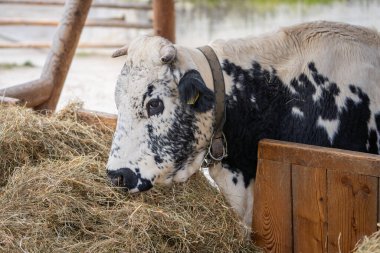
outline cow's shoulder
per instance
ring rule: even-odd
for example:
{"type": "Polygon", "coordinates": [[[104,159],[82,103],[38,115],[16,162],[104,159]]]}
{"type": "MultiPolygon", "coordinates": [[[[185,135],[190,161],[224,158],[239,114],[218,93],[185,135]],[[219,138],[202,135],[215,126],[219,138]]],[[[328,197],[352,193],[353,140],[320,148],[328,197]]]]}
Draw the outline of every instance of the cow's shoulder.
{"type": "Polygon", "coordinates": [[[298,38],[302,42],[307,42],[330,39],[338,39],[341,41],[346,41],[357,42],[366,44],[371,45],[380,45],[380,36],[378,32],[374,29],[369,28],[345,23],[326,21],[319,21],[315,22],[302,23],[298,25],[286,27],[281,29],[280,31],[284,32],[286,35],[298,38]]]}

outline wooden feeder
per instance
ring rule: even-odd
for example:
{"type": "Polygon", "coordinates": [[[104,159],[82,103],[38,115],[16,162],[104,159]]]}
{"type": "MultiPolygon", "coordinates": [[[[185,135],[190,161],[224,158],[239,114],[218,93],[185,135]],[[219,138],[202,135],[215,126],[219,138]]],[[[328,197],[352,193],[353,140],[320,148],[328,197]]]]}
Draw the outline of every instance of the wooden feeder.
{"type": "Polygon", "coordinates": [[[350,252],[354,249],[356,242],[365,235],[369,235],[378,230],[377,224],[380,220],[380,156],[357,152],[292,143],[268,140],[264,140],[259,143],[258,160],[258,170],[254,189],[253,240],[267,252],[303,252],[307,253],[318,252],[350,252]]]}

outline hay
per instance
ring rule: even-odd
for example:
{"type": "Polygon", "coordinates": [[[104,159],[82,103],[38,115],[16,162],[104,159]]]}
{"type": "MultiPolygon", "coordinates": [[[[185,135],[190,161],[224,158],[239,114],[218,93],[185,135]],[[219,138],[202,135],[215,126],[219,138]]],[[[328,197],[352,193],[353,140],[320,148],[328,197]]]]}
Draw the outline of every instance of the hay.
{"type": "MultiPolygon", "coordinates": [[[[370,236],[369,237],[365,236],[358,242],[354,250],[355,253],[380,253],[380,230],[374,233],[370,236]]],[[[380,223],[379,222],[378,227],[380,227],[380,223]]]]}
{"type": "Polygon", "coordinates": [[[23,108],[0,106],[0,152],[1,156],[0,161],[0,186],[4,185],[8,177],[15,168],[22,166],[32,166],[45,159],[62,160],[69,160],[72,156],[85,155],[99,156],[98,159],[105,160],[108,154],[111,141],[112,131],[100,131],[97,129],[89,127],[84,124],[77,121],[75,111],[81,106],[78,104],[71,104],[60,113],[50,117],[43,117],[28,109],[23,108]]]}
{"type": "Polygon", "coordinates": [[[13,107],[0,107],[0,169],[5,177],[0,192],[0,252],[252,252],[256,251],[253,245],[244,239],[245,235],[237,219],[222,197],[207,181],[201,174],[196,174],[187,183],[175,185],[171,187],[157,187],[144,194],[127,194],[108,186],[104,170],[112,135],[111,131],[101,131],[76,121],[74,106],[63,114],[47,117],[40,116],[29,110],[13,107]]]}

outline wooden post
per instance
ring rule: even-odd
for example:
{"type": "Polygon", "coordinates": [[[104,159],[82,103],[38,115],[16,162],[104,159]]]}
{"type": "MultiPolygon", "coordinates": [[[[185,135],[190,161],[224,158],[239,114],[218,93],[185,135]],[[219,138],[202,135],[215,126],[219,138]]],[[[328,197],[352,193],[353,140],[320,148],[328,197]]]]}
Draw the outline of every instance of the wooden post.
{"type": "Polygon", "coordinates": [[[54,38],[52,47],[45,63],[42,74],[41,79],[46,80],[53,85],[52,91],[48,100],[34,109],[40,110],[49,110],[54,111],[58,102],[66,77],[79,41],[80,35],[85,23],[92,1],[93,0],[68,0],[66,2],[63,16],[54,38]]]}
{"type": "Polygon", "coordinates": [[[32,81],[17,85],[1,89],[0,90],[0,96],[12,97],[19,100],[25,102],[26,107],[34,107],[39,105],[48,99],[51,93],[52,87],[46,80],[41,79],[37,79],[32,81]]]}
{"type": "Polygon", "coordinates": [[[169,40],[174,43],[175,43],[175,14],[174,1],[172,0],[153,0],[153,24],[154,34],[157,35],[161,36],[169,40]]]}

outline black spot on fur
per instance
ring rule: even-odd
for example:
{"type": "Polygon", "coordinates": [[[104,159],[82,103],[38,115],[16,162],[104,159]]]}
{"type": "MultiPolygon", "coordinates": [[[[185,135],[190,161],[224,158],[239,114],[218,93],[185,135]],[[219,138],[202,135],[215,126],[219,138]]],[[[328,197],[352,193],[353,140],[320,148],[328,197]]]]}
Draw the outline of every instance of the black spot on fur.
{"type": "Polygon", "coordinates": [[[147,88],[147,90],[143,95],[142,103],[142,107],[144,107],[144,103],[147,97],[153,96],[152,95],[152,93],[155,87],[153,86],[155,85],[149,84],[147,88]]]}
{"type": "Polygon", "coordinates": [[[209,89],[208,89],[203,80],[200,74],[197,70],[190,70],[184,74],[179,83],[178,87],[181,101],[185,104],[191,99],[200,95],[194,105],[190,105],[195,111],[200,112],[205,112],[213,108],[215,100],[215,96],[213,92],[209,89]]]}
{"type": "MultiPolygon", "coordinates": [[[[257,152],[259,139],[267,138],[323,146],[369,152],[375,151],[375,145],[371,146],[371,150],[367,150],[366,145],[369,138],[368,123],[370,114],[368,96],[357,87],[350,87],[351,91],[357,93],[362,102],[356,104],[350,99],[346,98],[346,106],[340,114],[335,101],[340,92],[339,86],[317,71],[317,66],[312,62],[307,65],[312,79],[305,72],[291,80],[289,86],[284,84],[277,75],[275,69],[263,69],[259,63],[253,61],[251,69],[244,69],[225,59],[222,69],[233,79],[232,93],[226,98],[226,107],[227,119],[223,130],[227,139],[229,151],[229,156],[222,161],[228,165],[232,171],[238,170],[242,172],[246,187],[256,174],[257,152]],[[331,141],[324,127],[318,125],[319,120],[331,121],[336,119],[340,122],[338,132],[331,141]],[[294,107],[303,113],[296,116],[291,112],[294,107]],[[312,98],[317,95],[317,90],[319,95],[318,99],[312,98]],[[289,87],[293,88],[292,92],[289,87]],[[251,100],[252,96],[255,100],[251,100]]],[[[370,142],[376,142],[372,133],[371,138],[370,142]]],[[[380,115],[378,121],[380,126],[380,115]]]]}
{"type": "Polygon", "coordinates": [[[140,192],[142,191],[146,191],[152,188],[153,186],[151,181],[147,179],[143,178],[140,178],[141,183],[137,186],[137,187],[140,192]]]}
{"type": "Polygon", "coordinates": [[[156,156],[155,154],[154,159],[157,164],[161,164],[163,161],[157,154],[156,156]]]}
{"type": "Polygon", "coordinates": [[[318,86],[324,84],[326,82],[328,82],[328,78],[327,78],[324,76],[318,73],[318,72],[315,66],[314,62],[312,62],[308,64],[309,70],[311,71],[313,78],[315,82],[318,86]]]}
{"type": "Polygon", "coordinates": [[[380,132],[380,113],[378,113],[375,115],[375,119],[377,130],[377,132],[380,132]]]}
{"type": "Polygon", "coordinates": [[[148,142],[149,147],[154,154],[155,163],[161,163],[165,160],[174,161],[175,170],[174,173],[183,168],[187,161],[191,161],[194,157],[194,149],[195,137],[194,135],[198,129],[195,124],[195,117],[193,112],[184,106],[176,108],[173,120],[166,134],[157,134],[153,126],[149,125],[147,126],[148,134],[150,139],[148,142]]]}
{"type": "MultiPolygon", "coordinates": [[[[333,147],[358,151],[365,152],[370,152],[370,150],[367,150],[367,143],[369,139],[369,133],[368,124],[370,117],[371,113],[369,108],[370,100],[367,94],[366,94],[358,87],[353,86],[355,85],[350,85],[350,89],[353,93],[358,95],[360,101],[356,102],[349,98],[346,99],[345,106],[340,114],[340,123],[337,134],[334,140],[333,147]]],[[[371,148],[372,150],[376,147],[372,146],[371,148]]]]}
{"type": "Polygon", "coordinates": [[[236,177],[232,177],[234,178],[232,180],[235,185],[239,182],[238,181],[236,177]]]}
{"type": "Polygon", "coordinates": [[[368,151],[369,153],[378,154],[379,149],[378,146],[378,141],[377,132],[375,130],[371,130],[369,136],[369,147],[368,151]]]}

